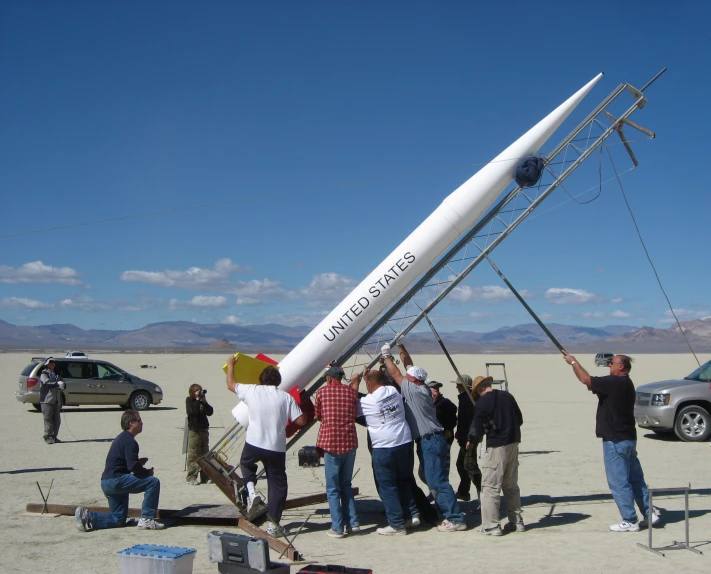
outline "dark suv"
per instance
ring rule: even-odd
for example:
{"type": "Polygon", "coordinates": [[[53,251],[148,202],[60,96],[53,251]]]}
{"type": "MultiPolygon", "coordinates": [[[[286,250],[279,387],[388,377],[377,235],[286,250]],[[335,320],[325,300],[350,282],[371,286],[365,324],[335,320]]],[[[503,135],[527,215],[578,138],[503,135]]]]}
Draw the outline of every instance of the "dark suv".
{"type": "MultiPolygon", "coordinates": [[[[114,365],[105,361],[85,358],[77,359],[57,357],[55,371],[61,380],[65,381],[66,387],[62,392],[62,404],[67,406],[88,405],[113,405],[145,411],[151,404],[159,404],[163,397],[162,389],[156,384],[126,372],[114,365]]],[[[33,356],[32,362],[24,368],[19,378],[19,388],[15,394],[17,400],[23,403],[31,403],[36,409],[40,410],[39,379],[45,359],[33,356]]]]}

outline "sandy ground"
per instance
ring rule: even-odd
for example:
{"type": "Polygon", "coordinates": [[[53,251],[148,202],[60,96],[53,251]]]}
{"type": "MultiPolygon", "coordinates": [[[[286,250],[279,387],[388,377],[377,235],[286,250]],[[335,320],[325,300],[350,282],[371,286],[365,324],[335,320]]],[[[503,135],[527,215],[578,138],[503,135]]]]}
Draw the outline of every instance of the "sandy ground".
{"type": "MultiPolygon", "coordinates": [[[[647,533],[610,533],[608,526],[620,520],[605,481],[600,441],[594,437],[595,400],[574,377],[559,355],[463,355],[453,357],[463,373],[483,374],[485,362],[505,361],[511,390],[525,415],[519,478],[528,532],[492,538],[474,533],[480,518],[465,504],[470,531],[446,534],[422,528],[405,537],[380,537],[373,530],[386,523],[374,487],[363,428],[354,484],[362,490],[357,502],[364,532],[335,541],[324,534],[330,525],[326,503],[285,513],[284,522],[295,528],[312,515],[295,545],[307,558],[318,562],[370,568],[375,572],[435,572],[484,570],[488,572],[631,571],[675,572],[680,570],[711,571],[711,482],[708,471],[709,443],[684,443],[640,431],[638,449],[648,483],[653,487],[678,487],[692,483],[690,537],[705,555],[674,549],[661,558],[635,545],[647,541],[647,533]]],[[[217,566],[208,562],[206,536],[211,527],[175,527],[159,532],[130,528],[81,533],[76,530],[73,517],[40,518],[23,516],[27,502],[41,502],[35,480],[46,490],[54,479],[50,502],[64,504],[105,505],[99,481],[110,440],[119,433],[120,409],[82,407],[65,409],[59,437],[66,442],[52,446],[43,444],[41,415],[13,398],[19,375],[30,354],[0,354],[0,367],[6,399],[0,408],[0,431],[3,437],[0,471],[0,534],[4,543],[0,559],[1,572],[120,572],[116,551],[141,543],[153,543],[197,548],[194,573],[217,572],[217,566]]],[[[227,503],[225,496],[213,485],[191,486],[185,484],[181,451],[185,397],[190,383],[202,383],[215,410],[211,439],[216,441],[231,422],[230,411],[237,400],[226,389],[221,369],[224,357],[211,355],[116,355],[102,357],[163,386],[165,402],[143,413],[144,431],[138,438],[142,456],[148,456],[162,484],[161,508],[181,508],[196,503],[227,503]],[[138,370],[140,364],[158,365],[156,370],[138,370]]],[[[632,374],[637,385],[687,374],[696,366],[691,356],[683,355],[638,355],[632,374]]],[[[665,527],[654,530],[655,547],[684,539],[684,497],[664,496],[655,501],[663,513],[665,527]]],[[[323,468],[300,468],[297,464],[296,448],[287,456],[291,497],[324,491],[323,468]]],[[[453,379],[445,357],[421,356],[414,359],[441,382],[453,379]]],[[[592,374],[606,374],[606,369],[593,367],[593,355],[577,357],[592,374]]],[[[315,444],[317,426],[298,445],[315,444]]],[[[139,507],[143,496],[131,496],[131,507],[139,507]]],[[[455,400],[454,385],[445,388],[445,396],[455,400]]],[[[456,489],[456,471],[452,468],[452,482],[456,489]]]]}

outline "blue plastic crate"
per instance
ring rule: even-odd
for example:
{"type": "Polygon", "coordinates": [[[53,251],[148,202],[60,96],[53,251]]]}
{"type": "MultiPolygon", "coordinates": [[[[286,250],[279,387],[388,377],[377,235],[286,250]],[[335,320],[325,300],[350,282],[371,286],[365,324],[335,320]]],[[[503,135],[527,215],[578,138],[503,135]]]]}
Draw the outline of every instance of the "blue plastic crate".
{"type": "Polygon", "coordinates": [[[196,549],[183,547],[148,544],[139,544],[117,552],[119,558],[122,574],[192,574],[193,564],[196,549]]]}

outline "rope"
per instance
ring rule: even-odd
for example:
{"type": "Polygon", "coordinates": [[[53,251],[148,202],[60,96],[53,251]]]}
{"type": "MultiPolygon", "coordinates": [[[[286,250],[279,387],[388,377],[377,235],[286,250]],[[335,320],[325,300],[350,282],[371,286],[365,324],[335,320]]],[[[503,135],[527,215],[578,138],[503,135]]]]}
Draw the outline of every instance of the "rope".
{"type": "Polygon", "coordinates": [[[648,261],[653,271],[659,286],[667,302],[671,313],[675,320],[680,332],[687,344],[700,369],[701,364],[675,313],[670,300],[662,284],[661,280],[649,253],[644,241],[627,197],[620,179],[617,175],[617,171],[613,159],[608,149],[607,152],[619,185],[622,196],[629,212],[635,229],[648,261]]]}

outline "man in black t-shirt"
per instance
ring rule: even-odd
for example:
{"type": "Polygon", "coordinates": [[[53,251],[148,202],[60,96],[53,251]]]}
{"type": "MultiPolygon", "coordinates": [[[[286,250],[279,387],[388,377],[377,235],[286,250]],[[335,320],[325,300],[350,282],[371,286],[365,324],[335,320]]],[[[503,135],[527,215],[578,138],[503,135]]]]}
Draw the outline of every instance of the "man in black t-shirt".
{"type": "Polygon", "coordinates": [[[468,435],[467,450],[474,449],[479,442],[486,441],[479,447],[478,466],[481,470],[481,507],[482,525],[478,532],[494,536],[501,536],[505,531],[525,532],[525,526],[523,521],[518,482],[518,456],[521,437],[522,414],[514,397],[508,392],[492,389],[492,377],[477,377],[478,383],[472,388],[476,401],[476,407],[468,435]],[[499,517],[500,511],[500,495],[502,491],[505,498],[508,522],[501,528],[499,517]]]}
{"type": "MultiPolygon", "coordinates": [[[[631,358],[625,355],[616,355],[610,364],[610,375],[603,377],[591,377],[572,355],[565,354],[564,358],[568,364],[572,366],[576,376],[592,392],[598,396],[598,406],[596,416],[596,436],[602,438],[605,469],[609,487],[623,519],[620,523],[610,526],[610,530],[617,532],[635,532],[646,524],[649,512],[649,495],[642,468],[637,456],[636,445],[637,436],[634,416],[635,390],[633,383],[629,376],[631,369],[631,358]],[[635,502],[642,513],[643,521],[639,522],[635,509],[635,502]]],[[[652,518],[653,526],[660,521],[660,517],[655,514],[652,518]]]]}
{"type": "Polygon", "coordinates": [[[126,520],[129,506],[129,494],[145,493],[140,518],[137,525],[138,529],[159,530],[165,528],[164,524],[155,520],[157,513],[160,491],[160,481],[154,474],[154,468],[147,469],[143,467],[149,458],[139,458],[139,446],[135,438],[143,430],[143,423],[140,413],[135,410],[126,410],[121,416],[121,427],[123,431],[114,439],[107,455],[104,472],[101,477],[101,487],[109,503],[110,513],[97,512],[81,507],[76,507],[75,516],[77,529],[84,532],[94,530],[127,526],[126,520]]]}

